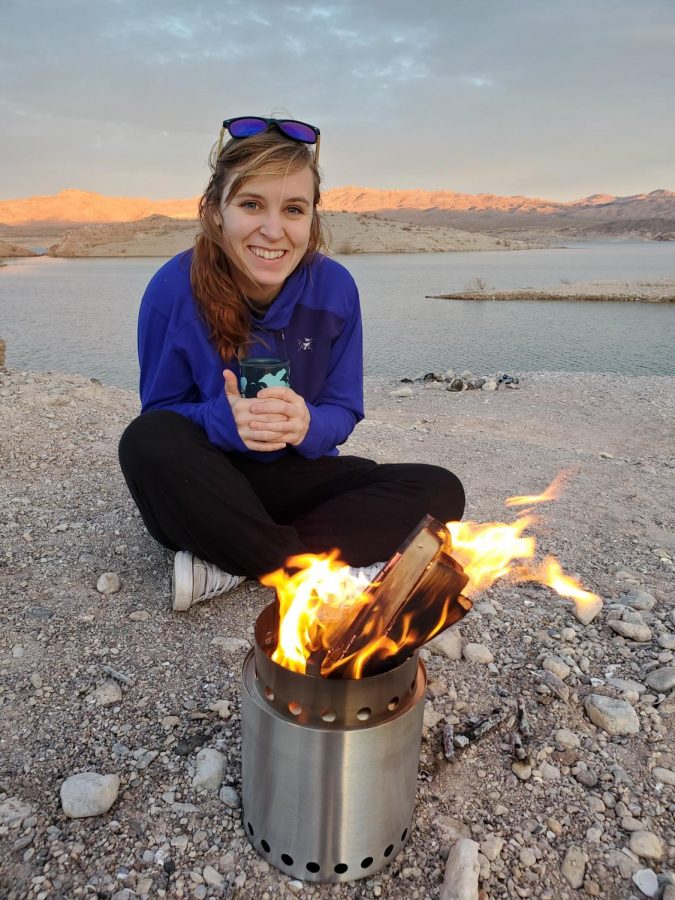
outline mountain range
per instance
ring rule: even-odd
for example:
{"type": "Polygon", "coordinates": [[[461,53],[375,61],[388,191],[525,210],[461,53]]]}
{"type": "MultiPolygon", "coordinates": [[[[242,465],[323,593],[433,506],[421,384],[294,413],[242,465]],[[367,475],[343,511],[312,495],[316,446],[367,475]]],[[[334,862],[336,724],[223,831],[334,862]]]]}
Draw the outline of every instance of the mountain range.
{"type": "MultiPolygon", "coordinates": [[[[466,230],[526,238],[546,234],[565,237],[636,237],[662,239],[675,239],[675,193],[663,189],[624,197],[603,194],[594,194],[576,201],[564,202],[521,196],[502,196],[490,194],[467,194],[450,191],[386,190],[349,186],[324,191],[322,208],[327,211],[353,212],[416,224],[449,226],[466,230]]],[[[0,201],[0,224],[7,226],[66,225],[138,221],[152,215],[161,215],[181,220],[196,219],[198,198],[156,200],[134,197],[114,197],[71,189],[52,195],[0,201]]]]}

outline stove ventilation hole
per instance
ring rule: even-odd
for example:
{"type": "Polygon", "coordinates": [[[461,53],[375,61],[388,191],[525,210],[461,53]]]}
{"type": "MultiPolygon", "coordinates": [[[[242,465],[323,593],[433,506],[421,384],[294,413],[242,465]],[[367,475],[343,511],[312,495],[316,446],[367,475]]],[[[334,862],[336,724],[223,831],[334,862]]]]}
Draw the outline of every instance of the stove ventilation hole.
{"type": "Polygon", "coordinates": [[[290,855],[286,853],[282,853],[281,858],[282,862],[288,866],[292,866],[294,864],[294,860],[293,859],[290,855]]]}
{"type": "Polygon", "coordinates": [[[270,846],[269,844],[266,840],[262,839],[261,842],[262,849],[267,853],[271,852],[270,851],[270,846]]]}
{"type": "Polygon", "coordinates": [[[254,834],[254,830],[253,827],[249,821],[247,824],[248,831],[253,838],[254,834]]]}
{"type": "Polygon", "coordinates": [[[343,863],[338,863],[334,868],[335,873],[339,874],[343,874],[348,871],[348,865],[343,863]]]}
{"type": "Polygon", "coordinates": [[[406,838],[408,834],[408,830],[407,828],[402,832],[401,837],[401,841],[405,841],[406,838]]]}
{"type": "Polygon", "coordinates": [[[397,697],[393,697],[389,702],[387,707],[389,711],[394,711],[397,707],[399,703],[399,698],[397,697]]]}
{"type": "Polygon", "coordinates": [[[274,696],[274,691],[269,686],[265,686],[265,694],[266,698],[270,701],[274,701],[275,695],[274,696]]]}
{"type": "Polygon", "coordinates": [[[361,867],[362,869],[366,869],[371,866],[373,862],[373,858],[371,857],[365,857],[361,862],[361,867]]]}
{"type": "Polygon", "coordinates": [[[312,873],[318,873],[320,870],[320,866],[318,863],[314,862],[308,862],[306,865],[307,870],[312,873]]]}
{"type": "Polygon", "coordinates": [[[299,716],[302,712],[302,706],[298,703],[294,701],[288,702],[288,709],[290,713],[294,716],[299,716]]]}
{"type": "Polygon", "coordinates": [[[393,851],[395,845],[391,844],[387,846],[387,847],[384,851],[384,855],[385,857],[389,857],[393,851]]]}
{"type": "Polygon", "coordinates": [[[368,707],[363,707],[357,712],[356,716],[359,721],[365,722],[370,718],[371,714],[371,709],[368,707]]]}
{"type": "Polygon", "coordinates": [[[321,714],[321,718],[324,722],[328,723],[332,723],[336,721],[337,717],[335,710],[331,709],[325,709],[321,714]]]}

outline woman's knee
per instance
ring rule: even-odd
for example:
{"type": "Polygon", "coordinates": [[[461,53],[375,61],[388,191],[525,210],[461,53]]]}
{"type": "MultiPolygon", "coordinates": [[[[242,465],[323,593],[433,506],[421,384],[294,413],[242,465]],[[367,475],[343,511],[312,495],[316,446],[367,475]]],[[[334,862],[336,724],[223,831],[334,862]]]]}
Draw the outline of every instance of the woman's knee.
{"type": "Polygon", "coordinates": [[[125,474],[130,474],[135,471],[151,469],[156,471],[173,466],[182,455],[180,451],[181,445],[194,436],[194,429],[201,430],[182,415],[171,411],[161,410],[153,410],[142,414],[130,423],[121,436],[118,449],[120,465],[125,474]]]}
{"type": "Polygon", "coordinates": [[[419,482],[426,506],[426,512],[443,522],[460,520],[464,512],[465,504],[465,494],[463,486],[459,478],[452,472],[440,466],[423,464],[415,465],[415,474],[419,482]]]}

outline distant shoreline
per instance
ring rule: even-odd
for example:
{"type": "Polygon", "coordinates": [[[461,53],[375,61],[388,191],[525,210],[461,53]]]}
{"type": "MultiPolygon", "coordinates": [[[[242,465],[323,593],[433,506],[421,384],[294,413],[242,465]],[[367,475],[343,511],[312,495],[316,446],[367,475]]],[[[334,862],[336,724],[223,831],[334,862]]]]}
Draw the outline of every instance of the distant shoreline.
{"type": "Polygon", "coordinates": [[[426,295],[425,299],[434,299],[472,301],[542,301],[593,302],[618,302],[664,304],[675,304],[675,279],[661,279],[654,281],[603,281],[581,282],[510,291],[499,291],[482,286],[476,287],[467,285],[467,289],[459,292],[426,295]]]}

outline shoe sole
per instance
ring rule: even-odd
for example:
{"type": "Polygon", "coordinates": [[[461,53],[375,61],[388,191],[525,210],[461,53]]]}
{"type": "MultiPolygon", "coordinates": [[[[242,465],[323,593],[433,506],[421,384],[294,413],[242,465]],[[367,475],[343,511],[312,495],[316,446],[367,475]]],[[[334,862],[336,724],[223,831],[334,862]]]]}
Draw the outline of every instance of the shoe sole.
{"type": "Polygon", "coordinates": [[[172,583],[172,600],[173,610],[178,611],[184,611],[190,608],[193,602],[193,560],[191,552],[181,551],[175,554],[174,563],[174,569],[172,583]]]}

